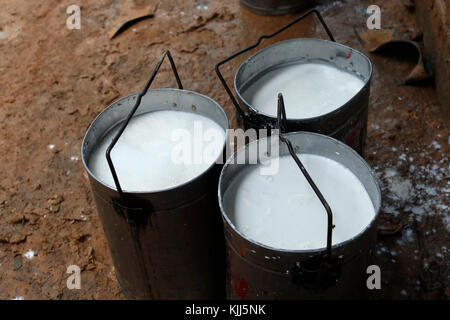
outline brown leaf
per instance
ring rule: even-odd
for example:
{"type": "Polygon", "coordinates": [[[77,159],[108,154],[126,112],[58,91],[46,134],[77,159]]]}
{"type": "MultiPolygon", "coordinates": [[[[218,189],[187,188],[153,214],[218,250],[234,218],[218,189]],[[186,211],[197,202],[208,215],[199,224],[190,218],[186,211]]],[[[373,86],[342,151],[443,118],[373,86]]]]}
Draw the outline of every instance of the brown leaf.
{"type": "Polygon", "coordinates": [[[421,82],[429,79],[433,76],[425,69],[423,61],[422,51],[417,42],[410,40],[418,37],[417,30],[411,29],[406,29],[402,27],[391,28],[378,30],[369,30],[358,28],[355,29],[356,33],[363,42],[366,49],[370,52],[381,51],[387,47],[387,45],[393,45],[397,46],[406,44],[408,47],[408,54],[413,55],[418,55],[417,63],[405,79],[405,84],[409,84],[421,82]]]}
{"type": "Polygon", "coordinates": [[[108,26],[109,30],[107,32],[109,38],[112,39],[135,23],[144,19],[153,17],[157,9],[157,4],[144,5],[146,4],[139,4],[134,1],[130,0],[125,0],[123,1],[118,1],[114,3],[115,15],[110,21],[112,23],[108,26]]]}

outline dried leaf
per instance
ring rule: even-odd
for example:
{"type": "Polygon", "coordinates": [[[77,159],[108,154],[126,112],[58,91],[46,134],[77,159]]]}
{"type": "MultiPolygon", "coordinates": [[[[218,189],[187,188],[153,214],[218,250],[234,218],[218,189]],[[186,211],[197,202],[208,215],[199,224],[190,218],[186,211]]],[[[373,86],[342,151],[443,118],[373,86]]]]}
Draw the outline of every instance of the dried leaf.
{"type": "Polygon", "coordinates": [[[114,3],[115,11],[115,15],[110,21],[109,29],[107,33],[109,38],[112,39],[135,23],[144,19],[148,18],[153,17],[158,5],[153,4],[149,5],[144,5],[138,4],[132,0],[126,0],[124,1],[118,1],[114,3]]]}

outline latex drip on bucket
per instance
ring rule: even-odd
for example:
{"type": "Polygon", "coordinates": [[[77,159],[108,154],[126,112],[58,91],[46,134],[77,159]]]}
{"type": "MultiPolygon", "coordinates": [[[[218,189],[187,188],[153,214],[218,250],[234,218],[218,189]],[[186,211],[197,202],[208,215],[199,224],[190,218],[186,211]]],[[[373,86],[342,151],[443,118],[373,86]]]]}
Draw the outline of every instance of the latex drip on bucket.
{"type": "Polygon", "coordinates": [[[327,214],[327,245],[325,255],[320,255],[314,256],[307,260],[297,264],[293,267],[292,272],[293,282],[305,288],[315,290],[323,290],[335,284],[339,280],[341,260],[332,255],[332,234],[334,226],[333,223],[333,214],[331,208],[304,166],[298,157],[291,142],[286,135],[286,115],[284,101],[282,93],[278,93],[277,123],[279,132],[279,140],[285,143],[291,156],[306,179],[323,206],[327,214]]]}

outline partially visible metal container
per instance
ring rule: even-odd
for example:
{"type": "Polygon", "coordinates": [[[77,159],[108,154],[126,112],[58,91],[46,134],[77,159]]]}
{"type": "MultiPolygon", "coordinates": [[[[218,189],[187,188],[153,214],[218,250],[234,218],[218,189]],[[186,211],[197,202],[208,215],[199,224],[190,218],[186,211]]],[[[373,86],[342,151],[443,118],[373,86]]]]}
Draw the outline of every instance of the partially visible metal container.
{"type": "MultiPolygon", "coordinates": [[[[360,233],[347,241],[330,246],[334,262],[328,270],[325,258],[328,248],[313,250],[289,250],[277,249],[257,243],[236,229],[225,210],[222,200],[225,192],[232,182],[248,165],[249,150],[257,144],[262,143],[270,145],[271,137],[254,141],[238,150],[226,163],[222,171],[219,182],[219,202],[223,216],[227,251],[227,298],[232,299],[359,299],[367,296],[368,290],[366,283],[367,278],[366,269],[372,262],[372,257],[375,247],[377,231],[377,220],[381,203],[381,192],[373,172],[362,158],[353,150],[341,142],[326,136],[309,132],[294,132],[285,135],[291,142],[294,149],[301,153],[319,155],[339,162],[356,175],[366,189],[374,206],[376,214],[368,226],[360,233]],[[245,154],[247,164],[237,164],[237,158],[245,154]]],[[[280,157],[289,154],[287,145],[281,144],[279,151],[280,157]]]]}
{"type": "Polygon", "coordinates": [[[290,13],[294,13],[301,9],[303,9],[314,4],[317,1],[313,0],[240,0],[240,4],[247,9],[257,14],[266,15],[282,15],[290,13]]]}
{"type": "Polygon", "coordinates": [[[287,119],[287,130],[291,132],[300,131],[308,131],[315,132],[330,136],[342,141],[357,151],[360,155],[364,156],[365,143],[367,128],[368,105],[370,90],[370,82],[372,74],[372,65],[369,59],[362,53],[350,47],[337,43],[317,10],[313,9],[279,30],[270,35],[261,36],[256,44],[238,52],[218,63],[216,67],[216,72],[230,97],[246,129],[275,128],[276,124],[276,118],[263,113],[254,106],[250,105],[243,97],[243,93],[250,84],[266,73],[278,68],[295,63],[320,62],[333,65],[340,69],[353,73],[364,81],[364,85],[358,93],[346,103],[330,113],[317,117],[301,119],[287,119]],[[220,72],[220,66],[240,55],[257,47],[263,39],[273,37],[301,20],[312,13],[316,14],[331,40],[332,41],[312,38],[300,38],[279,42],[259,51],[247,59],[237,70],[234,80],[234,86],[237,98],[233,94],[220,72]]]}
{"type": "MultiPolygon", "coordinates": [[[[179,186],[155,192],[130,192],[122,190],[112,162],[110,166],[115,182],[115,188],[106,185],[93,174],[89,167],[89,158],[98,143],[107,132],[119,124],[122,128],[113,140],[117,141],[132,116],[158,110],[179,110],[198,113],[208,117],[221,126],[224,130],[228,129],[228,119],[224,111],[214,100],[201,94],[183,89],[170,54],[166,51],[157,66],[143,92],[125,97],[115,102],[100,113],[91,124],[84,138],[81,150],[82,160],[89,177],[91,187],[115,267],[117,278],[127,297],[134,299],[219,299],[224,297],[225,292],[224,275],[225,277],[224,242],[216,189],[221,166],[213,163],[206,172],[179,186]],[[162,89],[148,90],[166,54],[168,55],[180,89],[162,89]]],[[[113,141],[108,151],[115,145],[113,141]]]]}

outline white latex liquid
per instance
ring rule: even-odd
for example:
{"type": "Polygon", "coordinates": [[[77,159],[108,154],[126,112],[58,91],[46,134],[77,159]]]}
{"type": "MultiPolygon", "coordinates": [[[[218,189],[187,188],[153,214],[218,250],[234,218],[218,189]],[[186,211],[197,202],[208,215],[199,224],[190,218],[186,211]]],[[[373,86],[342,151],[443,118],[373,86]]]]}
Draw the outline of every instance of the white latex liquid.
{"type": "MultiPolygon", "coordinates": [[[[267,246],[280,249],[298,250],[326,248],[327,226],[327,216],[326,211],[294,161],[290,156],[282,156],[280,160],[279,170],[277,174],[272,176],[262,176],[259,172],[259,165],[251,165],[234,179],[224,194],[223,203],[225,211],[232,222],[238,230],[251,239],[267,246]]],[[[303,154],[298,156],[332,209],[334,227],[332,242],[336,244],[347,240],[358,234],[368,225],[375,215],[375,210],[367,192],[357,177],[348,169],[336,161],[320,156],[307,154],[303,154]]]]}
{"type": "MultiPolygon", "coordinates": [[[[225,132],[216,122],[204,116],[198,114],[182,111],[162,110],[164,111],[154,111],[133,117],[110,154],[123,190],[130,191],[145,191],[150,192],[174,187],[184,183],[198,176],[209,168],[216,160],[222,151],[224,146],[225,132]],[[186,158],[176,158],[174,150],[183,150],[183,148],[192,155],[186,158]],[[176,132],[189,135],[189,139],[182,139],[172,135],[176,132]],[[205,136],[209,134],[216,134],[209,141],[205,141],[205,136]]],[[[120,127],[116,126],[105,137],[92,153],[89,160],[89,168],[96,177],[109,186],[115,188],[114,181],[105,156],[107,148],[120,127]]]]}
{"type": "Polygon", "coordinates": [[[256,109],[270,116],[277,117],[278,93],[282,92],[285,103],[286,117],[293,119],[302,119],[320,116],[328,113],[338,108],[354,97],[364,85],[363,80],[353,74],[341,70],[331,65],[319,63],[304,63],[285,66],[269,72],[257,80],[243,92],[244,99],[252,106],[256,109]]]}

